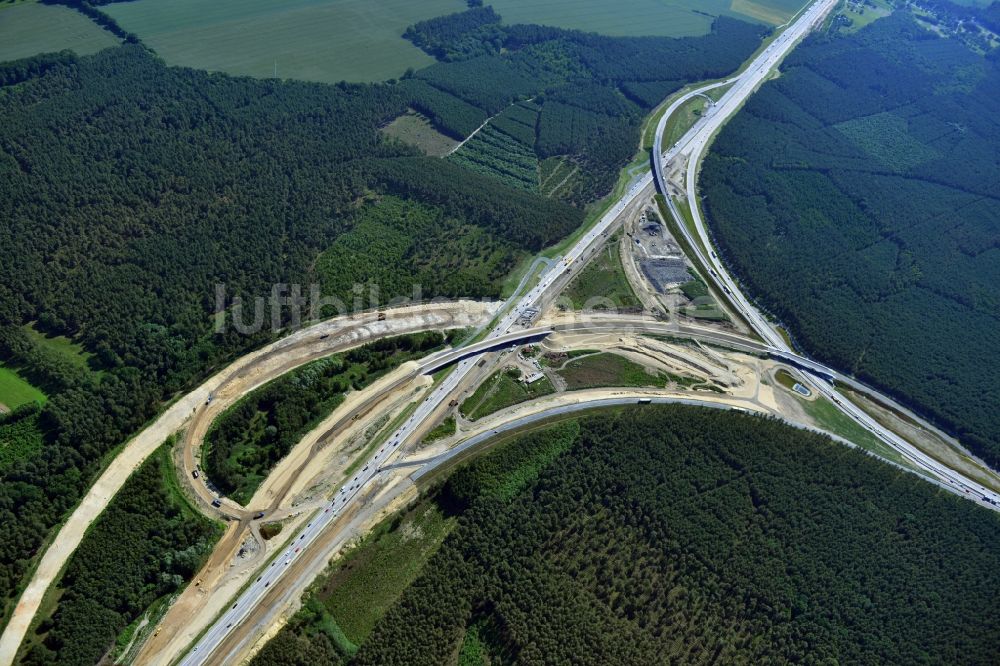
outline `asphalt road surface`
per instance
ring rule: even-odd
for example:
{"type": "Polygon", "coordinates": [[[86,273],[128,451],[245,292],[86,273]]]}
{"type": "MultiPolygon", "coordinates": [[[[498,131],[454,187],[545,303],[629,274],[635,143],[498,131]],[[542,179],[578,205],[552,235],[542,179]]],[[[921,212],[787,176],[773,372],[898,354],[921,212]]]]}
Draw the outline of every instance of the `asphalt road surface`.
{"type": "MultiPolygon", "coordinates": [[[[303,554],[335,519],[349,509],[382,466],[405,444],[409,443],[423,423],[452,393],[475,366],[478,358],[471,356],[461,360],[382,446],[288,545],[207,631],[179,663],[188,666],[203,663],[260,602],[272,586],[278,582],[289,565],[303,554]]],[[[819,0],[758,55],[742,74],[722,84],[732,86],[706,116],[664,154],[659,143],[663,128],[658,128],[656,149],[657,175],[663,177],[662,161],[686,156],[694,166],[714,133],[766,77],[774,66],[835,6],[837,0],[819,0]]],[[[530,311],[538,307],[576,262],[588,255],[595,243],[600,243],[622,213],[640,197],[648,194],[654,179],[652,172],[631,186],[624,196],[557,262],[546,270],[537,284],[504,313],[479,345],[483,346],[516,332],[521,328],[516,322],[530,311]]],[[[857,421],[913,460],[962,492],[973,487],[980,492],[987,490],[952,472],[882,427],[858,408],[841,397],[824,381],[818,381],[817,388],[857,421]]],[[[701,258],[718,273],[718,279],[733,298],[741,312],[772,349],[782,353],[791,353],[783,339],[745,299],[717,261],[701,258]]],[[[709,86],[684,95],[676,105],[715,86],[709,86]]],[[[688,181],[690,187],[695,177],[689,168],[688,181]]],[[[689,188],[689,201],[696,201],[689,188]]]]}
{"type": "MultiPolygon", "coordinates": [[[[704,247],[711,247],[709,236],[697,202],[697,179],[699,162],[716,132],[770,74],[772,70],[791,49],[836,6],[837,0],[819,0],[759,54],[740,76],[693,91],[687,97],[727,84],[732,85],[700,122],[696,123],[682,139],[664,153],[661,142],[667,115],[662,118],[658,127],[654,148],[654,172],[662,192],[666,193],[666,165],[673,159],[686,160],[686,185],[687,197],[699,238],[704,247]]],[[[695,254],[710,271],[706,279],[716,281],[741,315],[767,344],[769,351],[797,361],[817,378],[816,389],[855,421],[897,451],[918,468],[925,470],[960,494],[969,495],[993,509],[1000,500],[1000,495],[954,471],[923,452],[878,422],[838,392],[826,378],[845,380],[845,375],[794,353],[785,340],[750,303],[714,252],[704,255],[698,242],[690,236],[671,198],[667,196],[670,207],[695,254]]]]}

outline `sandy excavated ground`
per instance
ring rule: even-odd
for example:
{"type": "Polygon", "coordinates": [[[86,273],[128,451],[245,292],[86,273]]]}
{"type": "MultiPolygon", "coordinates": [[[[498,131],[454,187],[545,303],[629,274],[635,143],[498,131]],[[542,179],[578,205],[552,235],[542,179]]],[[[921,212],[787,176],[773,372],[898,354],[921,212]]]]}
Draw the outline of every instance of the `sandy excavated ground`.
{"type": "MultiPolygon", "coordinates": [[[[612,397],[657,397],[700,402],[707,405],[725,406],[781,417],[807,427],[812,423],[799,408],[797,413],[789,413],[788,407],[797,403],[782,396],[785,391],[770,379],[775,363],[747,354],[692,344],[675,343],[643,336],[596,332],[570,333],[554,333],[542,346],[543,350],[587,349],[616,353],[654,369],[711,381],[727,390],[727,394],[685,389],[609,388],[557,393],[514,406],[470,423],[461,419],[458,434],[426,446],[413,446],[395,464],[404,463],[381,480],[367,501],[323,537],[329,545],[289,575],[214,656],[210,663],[232,663],[243,660],[278,630],[299,605],[302,591],[337,555],[344,545],[366,533],[372,526],[413,497],[415,489],[407,474],[472,436],[495,429],[512,420],[558,407],[612,397]]],[[[345,404],[327,421],[307,436],[275,471],[255,497],[253,504],[266,504],[274,498],[274,488],[284,488],[282,496],[299,510],[319,505],[326,491],[335,488],[345,468],[365,447],[364,430],[385,423],[385,409],[396,415],[425,392],[412,381],[396,387],[390,375],[382,381],[393,388],[384,402],[338,434],[336,440],[301,465],[297,458],[322,443],[329,425],[351,413],[354,404],[345,404]]],[[[164,636],[169,629],[176,637],[165,645],[154,638],[145,649],[151,663],[168,663],[220,612],[266,557],[238,570],[231,558],[223,563],[233,571],[214,588],[211,604],[203,601],[192,621],[189,605],[175,604],[178,611],[161,624],[164,636]]],[[[493,373],[496,363],[488,363],[455,394],[464,397],[481,378],[493,373]]],[[[490,355],[491,362],[517,362],[504,351],[490,355]]],[[[453,409],[444,404],[437,415],[441,418],[453,409]]],[[[358,393],[354,400],[364,402],[368,390],[358,393]]],[[[189,589],[185,595],[206,593],[189,589]]],[[[271,543],[266,550],[275,551],[271,543]]]]}
{"type": "MultiPolygon", "coordinates": [[[[205,663],[226,666],[245,662],[272,636],[279,630],[300,605],[302,594],[311,582],[328,567],[331,562],[384,519],[402,508],[418,496],[416,486],[408,479],[405,472],[398,471],[386,475],[369,491],[366,499],[354,509],[349,511],[330,529],[323,532],[316,543],[308,552],[310,556],[297,559],[290,564],[282,582],[271,587],[271,591],[205,663]]],[[[176,647],[159,652],[150,651],[148,661],[135,662],[154,666],[167,666],[180,656],[183,649],[189,642],[177,642],[176,647]]],[[[232,586],[233,593],[215,595],[224,600],[216,606],[221,611],[243,583],[232,586]]],[[[208,620],[197,623],[200,628],[184,629],[192,636],[210,623],[210,619],[208,611],[203,614],[208,620]]]]}
{"type": "Polygon", "coordinates": [[[184,436],[184,465],[182,481],[199,501],[199,506],[209,516],[227,515],[239,519],[255,510],[243,507],[223,497],[221,511],[212,508],[211,503],[217,496],[207,484],[211,481],[203,476],[196,481],[192,474],[199,462],[201,443],[214,420],[229,407],[250,391],[310,361],[360,345],[373,339],[412,332],[478,326],[487,321],[495,311],[499,304],[467,301],[452,303],[429,304],[391,310],[381,322],[373,312],[362,317],[330,319],[275,343],[280,346],[272,350],[266,349],[250,363],[236,362],[242,366],[212,390],[212,402],[195,406],[184,436]]]}
{"type": "MultiPolygon", "coordinates": [[[[239,359],[172,404],[152,423],[126,444],[97,480],[64,524],[42,557],[32,578],[21,597],[13,615],[0,640],[0,664],[12,663],[19,645],[30,625],[46,591],[81,541],[85,532],[136,468],[172,434],[178,431],[203,409],[210,416],[195,420],[203,437],[211,418],[246,392],[290,368],[329,353],[334,341],[357,340],[359,344],[371,338],[417,330],[456,328],[480,325],[491,317],[499,305],[491,302],[460,301],[449,303],[430,303],[394,309],[380,322],[374,312],[328,320],[298,331],[239,359]]],[[[224,537],[227,548],[233,545],[224,537]]],[[[199,497],[204,495],[193,486],[199,497]]]]}
{"type": "MultiPolygon", "coordinates": [[[[200,585],[189,585],[170,608],[140,652],[137,663],[144,663],[165,654],[177,655],[207,625],[269,555],[283,545],[285,536],[294,532],[302,516],[310,514],[324,503],[326,492],[334,489],[358,450],[351,448],[387,409],[391,416],[401,411],[430,384],[430,378],[414,374],[419,364],[409,361],[363,390],[349,393],[342,404],[301,440],[270,474],[245,508],[232,504],[239,512],[239,522],[217,545],[209,561],[199,573],[200,585]],[[267,543],[260,539],[252,517],[259,511],[265,511],[268,523],[292,514],[297,518],[285,526],[277,539],[267,543]],[[253,542],[255,551],[252,557],[234,558],[234,553],[247,542],[253,542]]],[[[438,313],[386,318],[392,327],[377,332],[378,337],[439,326],[451,329],[456,318],[449,312],[445,320],[438,313]]],[[[188,474],[212,418],[203,418],[203,425],[193,437],[188,430],[184,448],[185,477],[194,486],[200,485],[188,474]]],[[[252,387],[243,387],[247,391],[315,357],[314,353],[298,354],[295,361],[286,361],[287,354],[267,372],[255,374],[252,387]]],[[[324,355],[359,345],[369,339],[370,327],[360,336],[354,331],[324,339],[324,355]]],[[[479,325],[492,316],[493,308],[484,308],[473,316],[462,315],[458,323],[465,327],[479,325]]],[[[224,398],[216,397],[213,402],[231,403],[243,394],[227,390],[224,398]]],[[[215,407],[214,413],[224,410],[228,404],[215,407]]],[[[202,508],[212,511],[206,501],[202,508]]]]}
{"type": "MultiPolygon", "coordinates": [[[[410,368],[402,367],[362,391],[353,393],[334,413],[309,434],[284,459],[255,494],[250,506],[281,505],[266,520],[278,520],[287,513],[296,511],[297,523],[284,527],[281,536],[293,535],[303,518],[326,503],[326,494],[335,490],[349,465],[356,461],[370,441],[377,440],[410,405],[424,398],[431,385],[430,377],[409,375],[409,381],[397,382],[398,377],[406,379],[410,368]],[[361,407],[366,411],[356,420],[350,417],[361,407]]],[[[293,569],[275,588],[275,601],[263,604],[268,608],[254,612],[255,622],[245,622],[227,645],[218,651],[219,656],[232,649],[229,661],[246,659],[248,650],[260,648],[265,641],[260,637],[273,634],[299,606],[301,592],[341,551],[345,545],[367,533],[373,526],[415,497],[416,490],[409,478],[407,469],[388,472],[371,492],[372,502],[366,501],[321,538],[328,544],[318,551],[328,553],[301,570],[293,569]]],[[[284,545],[284,540],[263,544],[254,557],[241,560],[232,557],[240,544],[245,542],[247,531],[244,526],[239,533],[244,536],[219,543],[210,562],[200,574],[201,585],[189,585],[160,622],[155,633],[141,649],[136,663],[168,664],[175,660],[199,633],[205,629],[261,565],[284,545]]],[[[488,364],[471,372],[469,379],[457,388],[456,395],[467,395],[493,368],[488,364]]],[[[445,402],[429,421],[441,420],[452,408],[445,402]]],[[[486,353],[489,359],[505,357],[508,352],[486,353]]],[[[420,431],[409,448],[420,449],[420,431]]]]}

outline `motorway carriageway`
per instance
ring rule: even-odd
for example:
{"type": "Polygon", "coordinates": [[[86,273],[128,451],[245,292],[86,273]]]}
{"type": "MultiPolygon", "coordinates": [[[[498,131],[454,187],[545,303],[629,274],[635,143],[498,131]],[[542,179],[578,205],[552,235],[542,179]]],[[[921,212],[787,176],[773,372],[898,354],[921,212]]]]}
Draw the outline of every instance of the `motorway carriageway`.
{"type": "MultiPolygon", "coordinates": [[[[266,593],[268,587],[281,577],[284,568],[350,505],[387,460],[399,449],[431,414],[453,391],[473,368],[478,360],[474,357],[461,359],[455,367],[394,433],[388,437],[385,444],[367,461],[356,475],[342,486],[332,503],[314,517],[281,555],[241,594],[239,598],[209,629],[179,663],[183,666],[192,666],[203,663],[234,626],[238,625],[266,593]]],[[[539,283],[504,314],[484,340],[477,344],[483,347],[496,344],[510,334],[522,312],[539,302],[570,264],[584,254],[592,243],[598,240],[642,190],[653,182],[650,174],[643,180],[635,184],[567,254],[544,273],[539,283]]]]}
{"type": "MultiPolygon", "coordinates": [[[[477,359],[473,357],[461,359],[455,367],[395,432],[388,437],[385,444],[365,463],[362,469],[340,489],[332,503],[314,518],[300,534],[294,538],[287,550],[269,566],[265,572],[246,589],[236,602],[218,619],[179,663],[182,666],[192,666],[203,663],[234,626],[238,625],[265,594],[269,586],[281,576],[285,566],[305,548],[315,541],[317,536],[345,510],[377,472],[380,466],[403,445],[424,421],[452,392],[475,366],[477,359]]],[[[513,332],[515,323],[523,311],[538,303],[571,263],[583,256],[590,246],[603,235],[619,216],[653,181],[650,173],[634,185],[577,243],[560,262],[555,263],[544,272],[538,284],[507,311],[480,344],[487,345],[513,332]]]]}
{"type": "Polygon", "coordinates": [[[766,354],[773,359],[781,361],[811,376],[814,388],[863,427],[893,448],[917,470],[923,470],[937,478],[931,480],[959,496],[978,500],[984,507],[1000,511],[1000,494],[954,471],[885,428],[853,403],[835,390],[834,383],[841,383],[863,394],[878,395],[877,391],[852,377],[807,357],[786,349],[779,349],[764,343],[706,329],[626,317],[617,319],[601,320],[579,324],[553,325],[552,329],[559,331],[574,331],[595,330],[609,332],[616,330],[641,330],[652,333],[675,335],[709,344],[714,344],[749,353],[766,354]],[[900,442],[887,441],[883,433],[888,433],[900,442]],[[992,502],[982,499],[989,498],[992,502]]]}
{"type": "MultiPolygon", "coordinates": [[[[240,596],[236,602],[216,621],[179,663],[183,666],[201,664],[260,601],[274,582],[278,580],[289,563],[316,540],[317,536],[350,506],[383,465],[412,435],[465,378],[475,365],[476,358],[461,359],[456,366],[368,461],[358,473],[340,489],[332,502],[316,515],[290,544],[240,596]]],[[[836,4],[836,0],[820,0],[761,53],[736,81],[715,107],[715,111],[698,122],[665,156],[670,159],[683,151],[696,139],[703,146],[727,114],[733,112],[763,79],[772,66],[836,4]]],[[[508,309],[482,342],[487,343],[510,333],[521,313],[539,303],[568,267],[587,253],[589,249],[615,222],[621,213],[652,185],[655,176],[651,173],[632,185],[623,197],[556,263],[544,272],[538,284],[508,309]]],[[[822,382],[817,382],[823,392],[864,426],[884,439],[878,432],[884,429],[822,382]]],[[[924,466],[953,484],[966,485],[952,473],[939,471],[935,462],[893,434],[889,442],[897,450],[901,448],[914,450],[924,466]]],[[[786,347],[783,340],[764,322],[765,341],[778,338],[772,346],[781,349],[786,347]]],[[[661,159],[659,139],[663,132],[658,128],[656,157],[661,159]]],[[[679,102],[701,92],[700,89],[683,96],[679,102]]],[[[761,322],[762,317],[746,304],[761,322]]],[[[662,167],[655,170],[662,175],[662,167]]]]}
{"type": "Polygon", "coordinates": [[[690,246],[702,264],[709,267],[712,279],[719,283],[740,314],[767,343],[771,353],[776,356],[785,355],[787,359],[797,362],[820,379],[816,383],[817,390],[860,425],[897,451],[914,465],[940,479],[961,495],[974,495],[984,504],[993,508],[1000,502],[1000,495],[948,468],[879,423],[872,417],[837,392],[826,377],[843,378],[840,373],[794,353],[784,339],[749,302],[713,251],[709,257],[704,256],[699,243],[691,236],[666,188],[665,164],[678,156],[687,160],[686,177],[687,198],[699,236],[705,247],[710,247],[710,240],[697,203],[697,174],[700,157],[721,125],[731,116],[793,46],[837,4],[836,0],[820,0],[768,46],[740,76],[693,91],[690,96],[729,83],[734,84],[698,123],[666,153],[662,152],[662,140],[667,114],[659,122],[654,144],[654,173],[667,202],[690,246]]]}

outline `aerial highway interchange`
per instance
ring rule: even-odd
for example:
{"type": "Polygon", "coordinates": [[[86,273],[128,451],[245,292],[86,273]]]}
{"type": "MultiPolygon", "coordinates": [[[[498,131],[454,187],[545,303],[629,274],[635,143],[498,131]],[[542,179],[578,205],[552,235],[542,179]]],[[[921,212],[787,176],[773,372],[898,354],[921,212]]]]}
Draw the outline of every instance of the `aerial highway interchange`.
{"type": "MultiPolygon", "coordinates": [[[[686,160],[687,195],[703,244],[710,246],[696,203],[697,163],[717,130],[770,74],[783,57],[836,6],[836,0],[821,0],[810,7],[756,57],[739,76],[692,90],[674,101],[659,122],[655,139],[653,172],[632,184],[621,198],[558,261],[544,272],[536,285],[507,308],[486,335],[485,341],[500,341],[516,332],[518,320],[524,312],[540,310],[564,284],[570,267],[585,260],[629,208],[639,201],[648,199],[655,185],[667,193],[665,165],[675,160],[686,160]],[[722,86],[730,86],[707,115],[666,151],[661,144],[665,123],[674,111],[693,97],[722,86]]],[[[477,356],[462,358],[358,472],[264,570],[187,653],[180,663],[185,666],[205,663],[230,634],[263,599],[271,585],[281,579],[286,568],[344,513],[401,447],[408,443],[440,405],[447,402],[476,364],[477,356]]],[[[698,258],[712,269],[711,278],[717,281],[742,316],[776,356],[788,359],[811,371],[817,380],[812,384],[861,425],[892,446],[910,461],[934,475],[945,485],[960,493],[974,492],[984,499],[1000,500],[998,494],[950,470],[884,427],[840,394],[828,379],[840,378],[839,373],[795,354],[780,335],[742,294],[715,254],[698,258]]],[[[636,402],[632,399],[605,399],[608,405],[636,402]]],[[[464,445],[472,446],[489,438],[494,431],[464,445]]],[[[698,243],[688,239],[699,254],[698,243]]]]}
{"type": "MultiPolygon", "coordinates": [[[[873,418],[839,391],[838,384],[876,394],[853,378],[796,353],[781,334],[744,295],[714,251],[701,249],[713,247],[698,206],[697,177],[699,163],[715,134],[803,37],[824,20],[838,1],[818,0],[791,22],[736,76],[689,90],[671,102],[656,126],[652,171],[629,185],[624,195],[557,260],[550,262],[534,284],[524,284],[471,343],[427,357],[411,373],[428,374],[450,367],[357,471],[311,514],[277,552],[270,555],[248,583],[184,653],[162,655],[163,662],[184,664],[229,663],[246,654],[266,628],[257,616],[282,585],[288,590],[301,589],[302,580],[291,586],[287,578],[315,576],[314,568],[293,566],[307,556],[318,561],[328,560],[329,534],[347,529],[343,524],[371,494],[372,486],[389,471],[398,469],[399,452],[418,441],[440,418],[459,390],[481,380],[485,372],[495,365],[499,350],[546,338],[555,328],[532,323],[533,315],[546,310],[587,260],[626,216],[647,205],[656,190],[662,192],[697,261],[711,272],[704,277],[759,339],[674,326],[675,334],[767,356],[795,368],[810,379],[810,386],[837,406],[847,416],[899,453],[905,461],[944,488],[995,510],[1000,494],[946,466],[873,418]],[[726,89],[706,114],[675,143],[665,149],[662,142],[668,120],[692,98],[720,88],[726,89]],[[684,193],[694,224],[694,235],[686,225],[672,193],[681,189],[670,178],[679,173],[684,193]],[[483,370],[483,358],[493,362],[483,370]]],[[[411,474],[416,480],[505,432],[558,415],[589,409],[639,403],[687,403],[720,408],[741,409],[707,400],[655,396],[643,398],[636,392],[623,392],[617,397],[604,397],[512,419],[493,430],[478,433],[443,454],[424,461],[411,474]]],[[[0,662],[9,663],[27,625],[23,620],[8,627],[0,641],[0,662]],[[24,627],[19,636],[11,627],[24,627]]],[[[201,387],[185,400],[175,417],[185,417],[211,398],[211,392],[201,387]]],[[[623,317],[620,325],[641,328],[644,322],[623,317]]],[[[227,503],[222,510],[238,515],[227,503]]],[[[266,616],[272,622],[278,609],[266,616]]],[[[171,433],[179,426],[171,420],[171,433]]]]}

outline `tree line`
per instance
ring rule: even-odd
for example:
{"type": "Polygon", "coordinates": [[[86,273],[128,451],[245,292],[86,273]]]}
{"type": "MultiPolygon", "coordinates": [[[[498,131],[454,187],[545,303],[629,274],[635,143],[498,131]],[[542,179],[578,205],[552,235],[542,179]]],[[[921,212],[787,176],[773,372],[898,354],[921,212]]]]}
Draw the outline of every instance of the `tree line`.
{"type": "MultiPolygon", "coordinates": [[[[632,158],[642,116],[685,83],[722,76],[735,69],[756,49],[765,33],[762,27],[726,18],[717,18],[709,35],[690,38],[618,38],[534,25],[501,26],[500,17],[490,6],[424,21],[409,27],[403,36],[441,61],[414,74],[404,85],[419,93],[418,107],[442,133],[462,139],[487,118],[499,114],[519,100],[532,98],[542,109],[529,137],[500,118],[495,125],[513,131],[512,138],[529,143],[540,160],[555,155],[567,155],[582,168],[573,186],[564,189],[563,197],[581,206],[605,195],[615,183],[620,169],[632,158]]],[[[502,167],[492,170],[502,178],[502,167]]]]}
{"type": "MultiPolygon", "coordinates": [[[[399,284],[421,279],[425,299],[440,295],[491,296],[499,290],[494,278],[526,251],[553,242],[580,224],[582,211],[461,172],[457,166],[418,156],[413,148],[383,139],[378,127],[404,112],[413,98],[404,84],[327,85],[239,78],[167,66],[139,45],[127,44],[85,58],[66,53],[35,58],[1,67],[0,126],[0,251],[5,256],[0,283],[0,357],[45,389],[51,398],[33,422],[43,445],[21,448],[32,453],[4,467],[0,482],[0,594],[3,624],[45,539],[96,476],[103,455],[129,438],[172,396],[191,387],[230,360],[272,339],[270,330],[243,336],[231,326],[219,334],[212,328],[216,285],[225,284],[228,296],[267,296],[275,283],[346,284],[316,272],[317,257],[355,229],[385,195],[430,199],[433,212],[465,232],[452,239],[451,249],[482,251],[483,277],[428,266],[438,255],[413,235],[414,258],[385,260],[367,247],[361,251],[369,265],[390,264],[410,276],[399,284]],[[93,373],[45,353],[20,330],[29,321],[43,333],[68,335],[92,354],[93,373]]],[[[334,296],[351,303],[351,280],[334,296]]]]}
{"type": "Polygon", "coordinates": [[[330,664],[451,664],[471,635],[490,663],[845,663],[985,663],[992,660],[998,633],[990,610],[1000,584],[992,573],[1000,563],[1000,524],[995,515],[857,451],[767,418],[673,406],[626,409],[526,435],[452,473],[437,500],[460,518],[457,526],[353,656],[344,653],[304,616],[288,627],[255,660],[255,666],[303,663],[319,651],[330,664]]]}
{"type": "Polygon", "coordinates": [[[922,27],[907,10],[899,10],[852,35],[816,35],[789,56],[781,78],[765,85],[720,134],[705,162],[701,183],[706,207],[722,254],[761,303],[788,326],[799,345],[809,353],[887,391],[946,428],[993,467],[1000,466],[1000,415],[989,406],[1000,402],[1000,391],[993,379],[1000,371],[1000,357],[983,351],[1000,344],[1000,300],[994,287],[1000,266],[996,253],[1000,203],[995,186],[998,178],[1000,71],[997,59],[976,54],[956,38],[942,38],[922,27]]]}

